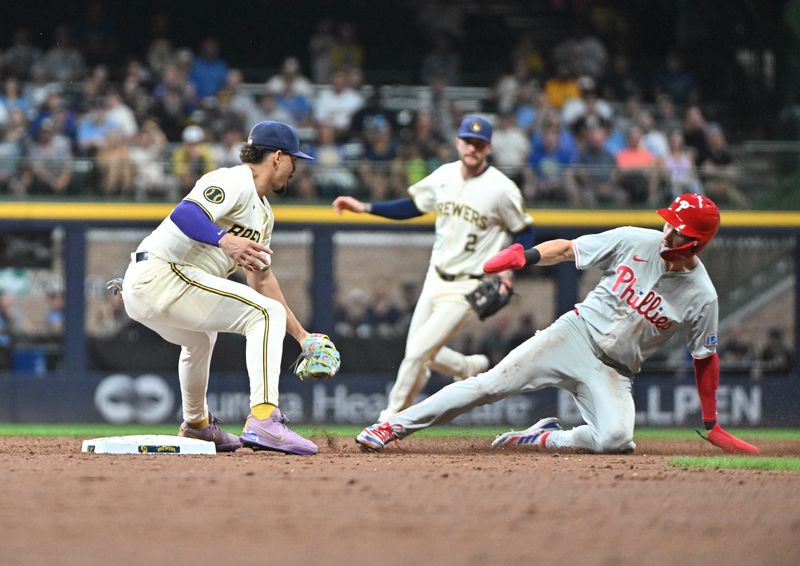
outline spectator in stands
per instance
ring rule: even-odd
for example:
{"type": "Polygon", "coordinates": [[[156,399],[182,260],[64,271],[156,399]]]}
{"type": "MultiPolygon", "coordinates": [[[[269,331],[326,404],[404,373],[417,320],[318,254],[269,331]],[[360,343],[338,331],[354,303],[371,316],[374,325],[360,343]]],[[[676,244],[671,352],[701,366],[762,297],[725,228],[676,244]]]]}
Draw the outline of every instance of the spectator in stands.
{"type": "Polygon", "coordinates": [[[512,112],[515,110],[519,95],[520,90],[531,81],[533,80],[530,70],[525,60],[520,58],[513,61],[512,72],[501,75],[493,87],[491,95],[497,113],[502,114],[512,112]]]}
{"type": "Polygon", "coordinates": [[[279,104],[278,95],[274,93],[267,91],[259,98],[258,105],[254,108],[254,112],[250,118],[250,123],[257,123],[270,120],[286,123],[295,123],[294,118],[291,112],[279,104]]]}
{"type": "Polygon", "coordinates": [[[525,65],[529,77],[536,79],[541,79],[544,75],[546,66],[544,57],[535,44],[531,33],[523,33],[517,43],[512,50],[512,61],[520,61],[525,65]]]}
{"type": "Polygon", "coordinates": [[[750,204],[749,200],[741,191],[738,186],[739,172],[733,161],[733,157],[728,148],[726,139],[721,127],[717,124],[709,124],[706,129],[708,151],[699,165],[700,177],[706,192],[716,202],[727,204],[740,208],[748,208],[750,204]]]}
{"type": "Polygon", "coordinates": [[[399,152],[398,143],[393,139],[392,129],[389,123],[376,118],[364,132],[363,154],[364,160],[359,168],[359,174],[364,185],[369,188],[371,200],[383,200],[400,197],[408,186],[404,184],[405,180],[396,167],[396,162],[399,152]]]}
{"type": "Polygon", "coordinates": [[[104,97],[109,86],[108,81],[108,68],[104,65],[95,65],[80,83],[80,94],[75,101],[75,109],[79,114],[83,114],[92,110],[92,104],[97,100],[104,97]]]}
{"type": "Polygon", "coordinates": [[[531,150],[531,142],[529,137],[523,129],[517,126],[514,113],[510,111],[500,115],[499,122],[494,129],[492,137],[492,158],[493,164],[515,182],[519,186],[524,186],[524,169],[531,150]]]}
{"type": "Polygon", "coordinates": [[[47,301],[47,308],[44,317],[44,329],[45,335],[51,338],[63,336],[64,331],[64,325],[65,321],[64,314],[64,300],[63,293],[56,291],[49,291],[46,293],[47,301]]]}
{"type": "Polygon", "coordinates": [[[335,128],[337,139],[348,139],[350,133],[349,129],[352,117],[363,105],[363,99],[361,95],[347,85],[347,74],[343,71],[337,71],[333,74],[331,86],[323,89],[318,96],[314,108],[314,117],[316,121],[329,123],[335,128]]]}
{"type": "Polygon", "coordinates": [[[618,52],[612,59],[611,65],[605,74],[602,80],[602,91],[605,98],[613,103],[623,103],[632,96],[642,96],[642,90],[638,82],[630,68],[630,61],[627,55],[623,52],[618,52]]]}
{"type": "Polygon", "coordinates": [[[460,69],[461,62],[459,53],[453,48],[452,39],[445,34],[434,36],[434,45],[432,49],[423,56],[420,72],[420,77],[422,84],[430,84],[436,79],[442,78],[446,81],[448,85],[459,85],[461,80],[460,69]]]}
{"type": "Polygon", "coordinates": [[[692,152],[685,147],[681,129],[674,129],[669,135],[669,150],[663,161],[664,172],[667,179],[671,197],[675,198],[684,193],[703,193],[694,163],[692,152]]]}
{"type": "Polygon", "coordinates": [[[394,110],[386,107],[383,95],[380,87],[375,87],[367,100],[366,104],[353,115],[351,122],[351,130],[354,139],[364,143],[367,130],[373,126],[376,122],[388,124],[394,133],[398,129],[397,112],[394,110]]]}
{"type": "Polygon", "coordinates": [[[517,93],[517,97],[514,106],[515,123],[520,128],[531,138],[533,135],[538,123],[549,110],[553,110],[549,105],[546,93],[540,89],[538,83],[533,80],[521,86],[517,93]]]}
{"type": "Polygon", "coordinates": [[[568,99],[565,103],[561,112],[562,123],[568,128],[576,139],[580,140],[587,128],[611,123],[613,119],[613,110],[608,101],[598,98],[595,80],[587,75],[579,78],[578,83],[581,95],[568,99]]]}
{"type": "Polygon", "coordinates": [[[588,129],[584,146],[578,151],[572,168],[568,170],[566,180],[567,194],[570,199],[571,204],[586,207],[592,207],[597,204],[609,206],[618,206],[624,202],[624,196],[615,183],[615,157],[605,147],[607,135],[606,130],[603,126],[597,125],[588,129]]]}
{"type": "Polygon", "coordinates": [[[300,62],[296,57],[292,56],[286,58],[283,62],[281,68],[280,73],[273,75],[265,84],[266,91],[289,98],[300,95],[307,99],[311,99],[313,95],[313,89],[310,80],[302,74],[300,62]]]}
{"type": "Polygon", "coordinates": [[[540,113],[541,117],[537,126],[536,131],[532,139],[532,151],[541,151],[543,147],[544,133],[551,129],[555,129],[558,133],[558,145],[560,149],[570,154],[570,159],[573,160],[577,150],[577,145],[573,136],[561,121],[559,112],[553,108],[547,107],[540,113]]]}
{"type": "MultiPolygon", "coordinates": [[[[253,96],[242,89],[242,85],[244,81],[242,71],[235,68],[228,71],[225,87],[232,93],[232,98],[230,104],[232,110],[234,111],[244,120],[245,124],[254,124],[259,122],[255,114],[258,112],[258,107],[253,96]]],[[[281,122],[286,120],[277,120],[281,122]]]]}
{"type": "Polygon", "coordinates": [[[358,188],[358,179],[348,166],[344,149],[341,145],[336,143],[334,129],[331,125],[323,123],[317,126],[317,140],[315,145],[309,150],[314,158],[313,167],[313,183],[316,189],[318,198],[328,199],[343,195],[349,195],[354,196],[358,188]]]}
{"type": "Polygon", "coordinates": [[[770,374],[787,374],[794,368],[794,352],[786,342],[784,330],[778,327],[773,327],[768,330],[767,341],[758,353],[758,358],[759,366],[762,372],[770,374]]]}
{"type": "Polygon", "coordinates": [[[699,107],[694,105],[688,107],[684,113],[683,132],[685,143],[693,152],[695,163],[698,167],[706,159],[708,152],[708,144],[706,134],[706,121],[699,107]]]}
{"type": "Polygon", "coordinates": [[[211,144],[212,153],[212,157],[216,167],[232,167],[242,164],[239,155],[243,141],[246,135],[240,128],[230,126],[223,130],[219,137],[219,141],[211,144]]]}
{"type": "Polygon", "coordinates": [[[225,87],[218,92],[216,97],[208,97],[202,100],[200,111],[201,118],[197,120],[202,127],[209,133],[211,140],[220,140],[224,132],[232,130],[240,132],[240,137],[244,137],[246,126],[245,122],[239,114],[232,109],[231,104],[233,93],[225,87]]]}
{"type": "Polygon", "coordinates": [[[181,140],[182,133],[188,120],[188,109],[183,96],[181,88],[169,88],[164,93],[162,97],[154,104],[151,115],[156,121],[166,136],[169,142],[176,142],[181,140]]]}
{"type": "Polygon", "coordinates": [[[577,76],[587,75],[598,81],[604,74],[608,59],[608,53],[602,42],[592,34],[590,22],[577,20],[569,36],[557,44],[553,50],[553,57],[557,65],[567,65],[573,74],[577,76]]]}
{"type": "Polygon", "coordinates": [[[185,128],[182,134],[182,144],[175,151],[172,158],[173,174],[178,178],[180,197],[185,196],[193,187],[196,182],[201,176],[215,168],[210,147],[205,141],[205,133],[199,125],[190,125],[185,128]]]}
{"type": "Polygon", "coordinates": [[[18,184],[18,174],[19,162],[23,154],[24,145],[9,135],[7,124],[0,124],[0,194],[17,193],[19,189],[18,184]]]}
{"type": "Polygon", "coordinates": [[[438,158],[442,146],[448,145],[445,138],[435,129],[432,109],[426,107],[422,107],[416,112],[413,123],[411,143],[415,146],[416,152],[428,165],[428,170],[431,171],[440,165],[438,158]]]}
{"type": "MultiPolygon", "coordinates": [[[[30,100],[26,94],[22,92],[22,87],[17,76],[7,76],[3,82],[3,90],[0,94],[0,105],[5,113],[9,113],[14,109],[18,109],[27,114],[32,111],[32,105],[30,100]]],[[[0,120],[0,122],[6,123],[8,120],[0,120]]]]}
{"type": "Polygon", "coordinates": [[[194,84],[196,96],[201,99],[206,97],[215,96],[225,84],[229,67],[227,63],[221,58],[219,42],[215,37],[208,37],[202,41],[198,56],[193,60],[189,74],[189,80],[194,84]]]}
{"type": "Polygon", "coordinates": [[[695,78],[692,74],[684,69],[682,59],[676,51],[669,51],[665,58],[665,66],[654,73],[653,78],[653,92],[654,98],[661,94],[668,94],[673,102],[681,107],[697,104],[699,97],[695,78]]]}
{"type": "Polygon", "coordinates": [[[458,108],[456,103],[451,96],[448,80],[443,76],[434,77],[430,85],[429,102],[434,128],[439,135],[446,139],[451,139],[456,134],[455,125],[461,121],[456,122],[456,116],[458,112],[458,108]]]}
{"type": "Polygon", "coordinates": [[[100,172],[100,187],[104,195],[108,196],[112,195],[129,196],[133,195],[135,170],[126,141],[126,137],[120,129],[114,127],[109,131],[97,152],[95,161],[100,172]]]}
{"type": "Polygon", "coordinates": [[[661,130],[657,129],[653,115],[649,110],[643,110],[639,113],[638,120],[638,125],[641,129],[642,133],[642,138],[641,142],[645,149],[646,149],[659,160],[663,160],[669,152],[669,143],[667,137],[661,130]]]}
{"type": "Polygon", "coordinates": [[[323,19],[318,21],[316,30],[309,40],[308,48],[311,64],[311,77],[314,83],[321,84],[327,84],[330,80],[334,68],[333,59],[333,50],[336,43],[336,39],[333,33],[333,25],[331,21],[327,19],[323,19]]]}
{"type": "Polygon", "coordinates": [[[48,50],[37,64],[49,79],[65,84],[81,79],[85,71],[86,67],[83,55],[73,44],[72,35],[67,25],[59,25],[54,32],[54,45],[48,50]]]}
{"type": "Polygon", "coordinates": [[[13,76],[18,77],[21,81],[26,81],[31,78],[31,71],[36,67],[42,56],[41,50],[32,43],[31,38],[30,30],[24,27],[20,27],[15,30],[13,34],[13,38],[11,46],[3,53],[2,60],[2,71],[5,76],[13,76]]]}
{"type": "Polygon", "coordinates": [[[174,35],[170,29],[170,22],[169,17],[164,11],[158,11],[153,16],[151,20],[151,31],[150,36],[153,38],[147,48],[146,55],[146,60],[148,68],[156,75],[161,75],[163,71],[164,66],[171,62],[174,57],[174,50],[171,38],[174,35]]]}
{"type": "Polygon", "coordinates": [[[676,113],[675,106],[669,95],[665,94],[661,94],[656,97],[656,122],[657,128],[664,132],[669,132],[682,127],[681,122],[676,113]]]}
{"type": "Polygon", "coordinates": [[[726,339],[720,346],[718,351],[720,359],[720,365],[723,371],[749,371],[754,365],[755,354],[753,348],[751,338],[742,326],[733,326],[728,330],[726,339]]]}
{"type": "Polygon", "coordinates": [[[398,330],[398,323],[401,318],[401,313],[392,296],[391,290],[390,281],[386,280],[376,284],[370,301],[367,317],[368,322],[376,335],[385,338],[391,338],[404,336],[398,330]]]}
{"type": "Polygon", "coordinates": [[[338,25],[334,45],[332,46],[330,56],[334,71],[341,70],[345,71],[355,68],[362,68],[364,63],[364,50],[356,37],[356,29],[354,23],[345,20],[338,25]]]}
{"type": "Polygon", "coordinates": [[[334,313],[334,329],[337,337],[350,337],[369,338],[372,333],[369,323],[368,317],[369,313],[369,295],[363,290],[357,287],[350,289],[346,296],[335,301],[333,315],[334,313]]]}
{"type": "Polygon", "coordinates": [[[79,122],[76,135],[79,152],[82,156],[94,157],[99,149],[103,146],[109,133],[113,129],[118,128],[117,124],[108,117],[108,112],[106,104],[104,100],[100,98],[93,101],[92,110],[85,115],[79,122]]]}
{"type": "Polygon", "coordinates": [[[528,161],[528,166],[525,170],[525,184],[523,192],[527,200],[564,202],[573,201],[575,197],[570,197],[566,183],[566,171],[572,165],[573,153],[559,144],[559,129],[550,126],[543,134],[543,141],[541,146],[535,146],[528,161]]]}
{"type": "Polygon", "coordinates": [[[636,205],[653,204],[658,202],[657,188],[658,184],[658,173],[656,157],[641,145],[642,131],[638,126],[632,126],[627,133],[627,146],[616,155],[616,183],[623,191],[626,203],[636,205]]]}
{"type": "Polygon", "coordinates": [[[105,96],[106,117],[110,122],[114,124],[116,129],[121,133],[125,140],[129,140],[138,130],[138,125],[133,110],[124,103],[118,90],[111,88],[105,96]]]}
{"type": "Polygon", "coordinates": [[[545,81],[545,91],[549,105],[560,111],[568,99],[580,97],[580,90],[577,81],[570,68],[567,64],[558,64],[556,68],[556,74],[545,81]]]}
{"type": "Polygon", "coordinates": [[[165,151],[168,139],[155,120],[150,119],[145,122],[129,147],[130,158],[135,171],[134,178],[134,187],[137,200],[147,200],[155,196],[166,196],[169,201],[178,201],[177,181],[166,175],[165,158],[165,151]]]}
{"type": "Polygon", "coordinates": [[[72,177],[73,156],[69,141],[66,137],[56,134],[52,121],[48,119],[42,122],[37,137],[28,150],[26,163],[20,179],[23,193],[33,195],[62,195],[67,193],[72,177]]]}

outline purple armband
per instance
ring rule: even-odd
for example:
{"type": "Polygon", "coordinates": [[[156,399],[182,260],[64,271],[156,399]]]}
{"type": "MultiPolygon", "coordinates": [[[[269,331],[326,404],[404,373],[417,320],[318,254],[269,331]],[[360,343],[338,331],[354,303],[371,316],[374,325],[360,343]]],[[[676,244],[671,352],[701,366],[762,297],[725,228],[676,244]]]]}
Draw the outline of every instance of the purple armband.
{"type": "Polygon", "coordinates": [[[228,232],[215,225],[200,206],[190,201],[182,200],[170,214],[170,218],[181,231],[190,238],[199,242],[215,246],[219,246],[219,240],[228,232]]]}

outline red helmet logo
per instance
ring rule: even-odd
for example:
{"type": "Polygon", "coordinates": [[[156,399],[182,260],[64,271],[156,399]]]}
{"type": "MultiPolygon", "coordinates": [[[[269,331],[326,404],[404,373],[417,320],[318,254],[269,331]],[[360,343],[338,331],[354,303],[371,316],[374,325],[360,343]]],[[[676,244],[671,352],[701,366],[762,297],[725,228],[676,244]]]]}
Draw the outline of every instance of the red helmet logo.
{"type": "Polygon", "coordinates": [[[681,195],[674,200],[668,208],[658,209],[658,214],[667,222],[683,235],[696,240],[684,246],[670,250],[662,250],[662,258],[665,252],[674,257],[688,257],[701,251],[718,232],[720,225],[720,215],[719,210],[715,203],[703,195],[692,193],[687,193],[681,195]]]}

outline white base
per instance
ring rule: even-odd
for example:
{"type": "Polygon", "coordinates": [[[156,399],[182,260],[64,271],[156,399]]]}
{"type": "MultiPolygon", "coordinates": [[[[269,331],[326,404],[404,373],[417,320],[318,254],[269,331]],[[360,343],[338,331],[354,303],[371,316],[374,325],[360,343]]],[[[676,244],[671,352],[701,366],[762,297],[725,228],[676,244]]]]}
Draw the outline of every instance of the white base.
{"type": "Polygon", "coordinates": [[[133,435],[129,436],[119,436],[99,438],[82,441],[82,452],[100,454],[175,454],[179,455],[210,454],[216,454],[216,448],[213,442],[205,441],[177,436],[161,435],[133,435]]]}

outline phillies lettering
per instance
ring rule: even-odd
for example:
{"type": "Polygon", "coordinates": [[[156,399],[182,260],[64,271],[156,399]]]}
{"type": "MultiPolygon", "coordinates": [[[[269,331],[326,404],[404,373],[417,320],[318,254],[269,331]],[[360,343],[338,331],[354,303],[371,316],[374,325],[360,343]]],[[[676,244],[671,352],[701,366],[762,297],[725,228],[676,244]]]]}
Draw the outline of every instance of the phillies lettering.
{"type": "Polygon", "coordinates": [[[638,313],[657,328],[661,330],[666,330],[670,328],[672,324],[666,316],[658,316],[658,309],[662,302],[662,298],[651,290],[647,292],[644,296],[637,297],[634,287],[637,280],[634,272],[629,266],[621,265],[615,270],[618,276],[612,288],[612,292],[616,292],[621,285],[624,285],[619,297],[638,313]]]}

